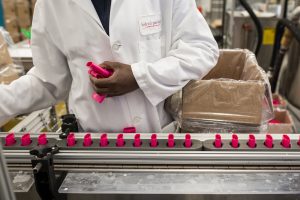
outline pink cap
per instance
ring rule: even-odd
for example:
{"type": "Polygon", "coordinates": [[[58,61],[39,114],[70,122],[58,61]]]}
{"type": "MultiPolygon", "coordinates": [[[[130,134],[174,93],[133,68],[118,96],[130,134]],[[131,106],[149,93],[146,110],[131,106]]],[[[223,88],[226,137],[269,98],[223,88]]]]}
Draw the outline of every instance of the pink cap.
{"type": "Polygon", "coordinates": [[[14,133],[11,133],[7,135],[5,139],[5,146],[12,146],[17,143],[16,142],[16,141],[14,133]]]}
{"type": "Polygon", "coordinates": [[[123,138],[123,134],[119,134],[117,137],[117,142],[116,143],[117,147],[123,147],[125,144],[125,142],[123,138]]]}
{"type": "Polygon", "coordinates": [[[85,147],[91,146],[93,142],[92,143],[92,138],[90,133],[86,134],[84,137],[83,146],[87,146],[85,147]]]}
{"type": "Polygon", "coordinates": [[[190,134],[186,134],[185,136],[185,140],[184,145],[186,148],[191,148],[192,147],[192,143],[191,136],[190,134]]]}
{"type": "Polygon", "coordinates": [[[46,134],[44,133],[45,134],[41,134],[38,138],[38,145],[46,145],[48,142],[46,134]]]}
{"type": "Polygon", "coordinates": [[[136,134],[134,140],[134,145],[133,143],[134,147],[140,147],[142,144],[142,142],[140,138],[140,134],[136,134]]]}
{"type": "Polygon", "coordinates": [[[30,145],[32,141],[30,137],[30,134],[28,133],[26,134],[24,134],[21,138],[21,146],[29,146],[30,145]]]}
{"type": "Polygon", "coordinates": [[[136,133],[136,128],[134,127],[127,127],[123,129],[123,133],[136,133]]]}
{"type": "Polygon", "coordinates": [[[279,124],[283,123],[279,120],[275,119],[271,120],[270,119],[269,124],[279,124]]]}
{"type": "Polygon", "coordinates": [[[222,146],[222,139],[220,134],[216,134],[215,137],[214,146],[217,148],[221,148],[222,146]]]}
{"type": "Polygon", "coordinates": [[[107,136],[107,134],[102,134],[100,138],[100,146],[106,147],[107,145],[108,147],[109,142],[107,136]]]}
{"type": "Polygon", "coordinates": [[[249,136],[248,143],[247,143],[250,148],[256,148],[256,139],[254,135],[252,134],[250,135],[249,136]]]}
{"type": "Polygon", "coordinates": [[[239,140],[238,135],[234,134],[232,136],[231,146],[234,148],[238,148],[239,146],[239,140]]]}
{"type": "Polygon", "coordinates": [[[264,143],[267,148],[273,148],[273,138],[269,133],[268,135],[267,133],[266,138],[264,143]]]}
{"type": "Polygon", "coordinates": [[[157,135],[156,134],[152,134],[150,142],[150,146],[153,147],[157,147],[158,146],[157,135]]]}
{"type": "Polygon", "coordinates": [[[97,102],[100,104],[103,103],[104,99],[105,101],[106,95],[102,95],[95,93],[93,93],[92,98],[97,102]]]}
{"type": "Polygon", "coordinates": [[[168,141],[167,146],[171,148],[175,146],[174,134],[173,136],[173,134],[169,134],[168,139],[168,141]]]}
{"type": "Polygon", "coordinates": [[[300,147],[300,137],[299,135],[299,139],[297,143],[300,147]]]}
{"type": "Polygon", "coordinates": [[[103,77],[99,74],[98,74],[94,71],[90,69],[88,72],[91,76],[97,79],[99,79],[103,77]]]}
{"type": "Polygon", "coordinates": [[[280,105],[281,103],[279,99],[273,99],[273,105],[280,105]]]}
{"type": "Polygon", "coordinates": [[[282,139],[281,144],[284,148],[290,148],[291,146],[291,141],[289,136],[287,135],[283,135],[282,139]]]}
{"type": "Polygon", "coordinates": [[[70,147],[75,145],[76,144],[76,140],[75,135],[74,133],[70,133],[67,138],[67,146],[71,146],[70,147]]]}
{"type": "Polygon", "coordinates": [[[113,73],[105,69],[100,66],[99,66],[92,62],[88,62],[86,65],[93,71],[98,74],[102,75],[104,77],[102,78],[107,78],[111,76],[112,74],[113,73]]]}

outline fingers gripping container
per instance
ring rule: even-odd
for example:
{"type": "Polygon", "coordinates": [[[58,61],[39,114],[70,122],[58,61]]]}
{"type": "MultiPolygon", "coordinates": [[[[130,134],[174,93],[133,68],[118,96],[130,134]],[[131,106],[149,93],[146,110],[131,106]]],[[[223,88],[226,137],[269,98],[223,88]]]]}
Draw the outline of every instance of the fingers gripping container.
{"type": "Polygon", "coordinates": [[[86,134],[80,137],[75,134],[73,134],[67,139],[59,141],[58,145],[62,150],[66,149],[71,150],[84,150],[99,151],[104,150],[127,151],[203,151],[203,146],[201,141],[197,139],[193,139],[192,135],[188,134],[184,135],[171,134],[167,135],[161,134],[157,134],[147,135],[131,133],[125,134],[103,134],[86,134]]]}
{"type": "MultiPolygon", "coordinates": [[[[114,72],[105,69],[100,66],[99,66],[92,62],[88,62],[86,65],[89,69],[88,73],[93,77],[98,79],[102,78],[106,78],[110,77],[113,73],[114,72]]],[[[93,93],[92,96],[93,99],[97,102],[101,104],[105,100],[106,96],[107,95],[96,94],[98,93],[93,93]]]]}
{"type": "Polygon", "coordinates": [[[248,151],[246,152],[257,151],[300,151],[300,138],[296,140],[295,139],[291,140],[289,135],[285,134],[284,135],[258,134],[257,135],[251,134],[234,134],[230,135],[226,134],[221,135],[216,133],[211,139],[204,140],[204,151],[248,151]],[[215,139],[212,138],[215,137],[215,139]]]}

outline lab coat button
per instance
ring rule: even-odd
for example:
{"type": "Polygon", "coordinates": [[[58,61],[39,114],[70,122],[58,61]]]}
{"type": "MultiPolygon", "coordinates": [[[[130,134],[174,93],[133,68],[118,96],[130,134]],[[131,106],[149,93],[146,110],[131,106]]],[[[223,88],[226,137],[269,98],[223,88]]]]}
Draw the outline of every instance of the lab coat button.
{"type": "Polygon", "coordinates": [[[116,42],[112,45],[112,48],[114,51],[118,51],[121,47],[122,46],[120,42],[116,42]]]}
{"type": "Polygon", "coordinates": [[[141,122],[140,121],[143,119],[141,117],[135,116],[132,121],[133,121],[133,124],[137,124],[141,122]]]}

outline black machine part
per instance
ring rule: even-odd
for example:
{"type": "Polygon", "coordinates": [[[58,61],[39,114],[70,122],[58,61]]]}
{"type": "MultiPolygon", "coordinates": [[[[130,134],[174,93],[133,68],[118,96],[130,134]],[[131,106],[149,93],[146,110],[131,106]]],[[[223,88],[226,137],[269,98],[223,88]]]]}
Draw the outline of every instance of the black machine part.
{"type": "Polygon", "coordinates": [[[288,51],[289,45],[293,37],[300,45],[300,30],[295,23],[295,22],[285,19],[280,19],[276,27],[276,31],[275,42],[272,57],[270,66],[269,71],[268,73],[271,85],[272,92],[274,93],[276,90],[279,76],[283,60],[284,57],[287,51],[288,51]],[[281,39],[284,37],[284,40],[281,39]]]}
{"type": "Polygon", "coordinates": [[[58,148],[54,146],[55,147],[51,147],[46,145],[44,146],[38,146],[31,150],[30,153],[33,156],[31,160],[33,171],[35,181],[35,185],[37,192],[42,200],[62,200],[66,199],[65,195],[61,194],[58,193],[58,189],[63,180],[65,176],[63,173],[58,176],[55,175],[54,168],[53,155],[58,152],[58,148]]]}
{"type": "Polygon", "coordinates": [[[62,133],[60,134],[60,138],[63,139],[67,138],[67,136],[68,136],[70,132],[78,132],[79,130],[79,128],[76,116],[73,114],[67,114],[69,115],[65,115],[61,117],[62,121],[62,133]]]}
{"type": "Polygon", "coordinates": [[[262,25],[260,21],[249,4],[247,1],[248,0],[239,0],[240,3],[245,9],[249,14],[255,25],[257,32],[257,36],[258,38],[255,50],[254,50],[256,57],[259,53],[260,49],[262,45],[263,37],[263,29],[262,25]]]}
{"type": "MultiPolygon", "coordinates": [[[[299,109],[300,109],[300,105],[299,92],[297,94],[297,88],[299,88],[300,66],[300,43],[299,43],[295,40],[294,39],[290,46],[289,50],[287,54],[288,58],[288,61],[286,66],[283,65],[280,74],[279,86],[277,87],[280,94],[286,98],[291,105],[299,109]]],[[[292,114],[296,117],[299,115],[296,113],[292,114]]],[[[291,112],[293,113],[293,111],[291,108],[291,112]]],[[[300,117],[299,119],[298,119],[300,122],[300,117]]]]}

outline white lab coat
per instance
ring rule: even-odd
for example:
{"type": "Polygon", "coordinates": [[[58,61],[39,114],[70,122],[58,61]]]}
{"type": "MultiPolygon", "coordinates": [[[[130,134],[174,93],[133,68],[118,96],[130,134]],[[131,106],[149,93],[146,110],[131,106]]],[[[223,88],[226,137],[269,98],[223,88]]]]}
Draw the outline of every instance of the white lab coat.
{"type": "Polygon", "coordinates": [[[38,0],[36,6],[32,30],[32,45],[34,68],[25,76],[9,85],[0,87],[0,122],[21,113],[27,113],[53,105],[60,100],[68,99],[70,112],[76,114],[80,124],[85,131],[102,132],[121,132],[124,127],[135,126],[138,132],[160,132],[163,127],[172,121],[164,109],[164,100],[187,84],[189,80],[200,79],[208,73],[216,63],[219,54],[217,45],[206,22],[197,10],[194,0],[112,0],[110,22],[110,37],[105,33],[97,14],[90,0],[38,0]],[[99,64],[105,61],[115,61],[130,64],[140,89],[122,96],[106,99],[103,104],[96,103],[91,97],[93,90],[89,79],[88,70],[85,65],[88,60],[99,64]]]}

